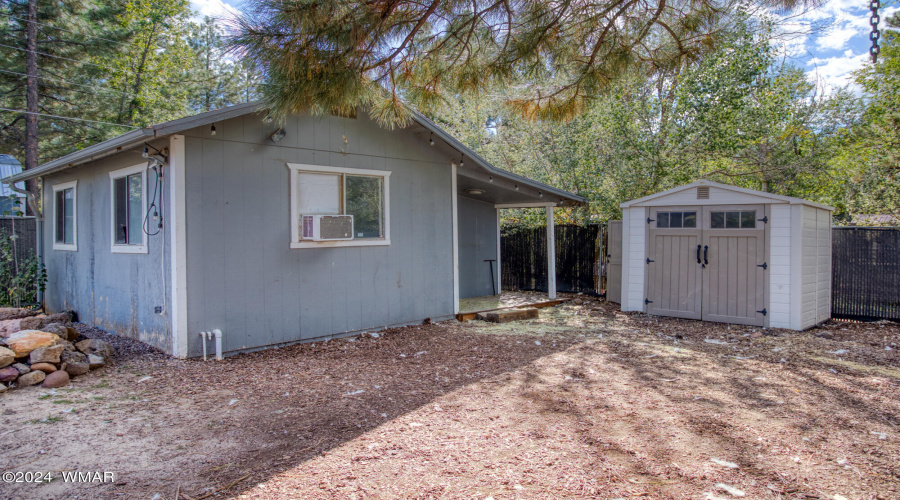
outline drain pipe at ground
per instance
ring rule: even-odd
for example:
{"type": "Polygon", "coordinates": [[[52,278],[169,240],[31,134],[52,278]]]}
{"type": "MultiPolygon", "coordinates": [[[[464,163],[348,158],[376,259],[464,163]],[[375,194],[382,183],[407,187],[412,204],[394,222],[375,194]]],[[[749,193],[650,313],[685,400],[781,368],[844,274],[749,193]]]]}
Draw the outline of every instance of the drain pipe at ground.
{"type": "Polygon", "coordinates": [[[206,341],[215,338],[215,348],[216,360],[223,360],[222,341],[223,332],[219,329],[215,329],[211,331],[201,332],[199,334],[202,340],[203,360],[207,361],[207,348],[206,341]]]}

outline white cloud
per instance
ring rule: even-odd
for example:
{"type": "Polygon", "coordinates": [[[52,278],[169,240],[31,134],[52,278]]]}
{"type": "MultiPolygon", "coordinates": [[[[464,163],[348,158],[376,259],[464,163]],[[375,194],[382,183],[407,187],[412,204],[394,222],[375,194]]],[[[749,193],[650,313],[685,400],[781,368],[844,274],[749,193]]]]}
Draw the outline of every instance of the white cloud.
{"type": "Polygon", "coordinates": [[[214,18],[224,18],[241,13],[233,4],[222,0],[191,0],[191,8],[197,12],[197,16],[200,20],[207,16],[214,18]]]}
{"type": "Polygon", "coordinates": [[[851,51],[847,51],[843,56],[839,56],[827,58],[812,58],[807,63],[814,68],[807,73],[809,79],[813,82],[823,84],[832,89],[843,87],[849,85],[851,89],[859,91],[852,82],[852,72],[861,68],[869,62],[869,54],[865,52],[859,54],[853,55],[851,51]]]}
{"type": "MultiPolygon", "coordinates": [[[[851,81],[851,72],[859,68],[868,61],[869,35],[871,28],[869,24],[871,13],[866,2],[861,0],[828,0],[818,7],[804,12],[797,12],[784,16],[776,16],[780,30],[785,34],[776,41],[780,53],[809,68],[808,76],[811,81],[833,87],[843,87],[849,84],[852,89],[857,88],[851,81]]],[[[881,20],[880,28],[884,29],[885,20],[900,8],[892,6],[881,8],[879,12],[881,20]]]]}
{"type": "Polygon", "coordinates": [[[853,38],[860,34],[860,29],[845,24],[838,26],[834,26],[821,36],[816,39],[816,47],[821,50],[843,50],[853,38]]]}

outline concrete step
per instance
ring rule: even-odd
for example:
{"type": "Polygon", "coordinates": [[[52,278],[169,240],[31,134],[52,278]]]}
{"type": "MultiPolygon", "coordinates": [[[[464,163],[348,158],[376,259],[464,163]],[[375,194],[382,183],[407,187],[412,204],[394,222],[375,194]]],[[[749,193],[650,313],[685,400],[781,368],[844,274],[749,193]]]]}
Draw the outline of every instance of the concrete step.
{"type": "Polygon", "coordinates": [[[502,323],[538,318],[539,314],[538,308],[531,308],[516,308],[482,312],[477,314],[476,319],[489,322],[502,323]]]}

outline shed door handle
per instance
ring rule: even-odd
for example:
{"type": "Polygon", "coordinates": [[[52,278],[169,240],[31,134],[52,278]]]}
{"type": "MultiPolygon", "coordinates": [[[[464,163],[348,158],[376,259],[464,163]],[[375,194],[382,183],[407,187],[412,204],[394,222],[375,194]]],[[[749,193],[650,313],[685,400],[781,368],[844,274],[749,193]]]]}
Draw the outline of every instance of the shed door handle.
{"type": "Polygon", "coordinates": [[[701,245],[698,244],[697,247],[697,255],[696,253],[697,263],[700,264],[701,264],[701,245]]]}
{"type": "Polygon", "coordinates": [[[704,265],[708,265],[708,246],[704,246],[703,251],[703,255],[704,265]]]}

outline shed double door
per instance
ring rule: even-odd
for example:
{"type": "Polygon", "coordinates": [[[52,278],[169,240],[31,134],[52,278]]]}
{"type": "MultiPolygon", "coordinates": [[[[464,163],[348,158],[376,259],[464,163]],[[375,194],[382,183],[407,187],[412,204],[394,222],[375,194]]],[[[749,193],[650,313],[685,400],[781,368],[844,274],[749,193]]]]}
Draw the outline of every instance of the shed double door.
{"type": "Polygon", "coordinates": [[[745,206],[667,207],[651,208],[649,221],[648,282],[647,312],[651,314],[721,322],[764,326],[765,320],[765,237],[764,206],[745,206]]]}

